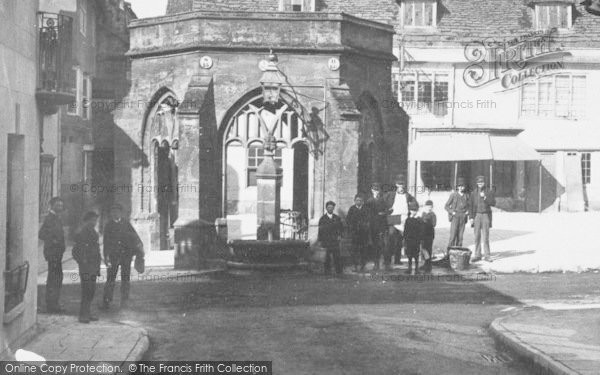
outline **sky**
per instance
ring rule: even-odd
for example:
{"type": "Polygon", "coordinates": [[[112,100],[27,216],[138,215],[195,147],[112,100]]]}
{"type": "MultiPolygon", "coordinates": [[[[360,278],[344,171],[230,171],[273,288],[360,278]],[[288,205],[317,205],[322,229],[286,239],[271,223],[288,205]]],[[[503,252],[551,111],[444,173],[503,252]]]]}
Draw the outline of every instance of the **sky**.
{"type": "Polygon", "coordinates": [[[167,0],[128,0],[131,4],[133,10],[139,18],[143,18],[159,16],[165,14],[167,0]]]}

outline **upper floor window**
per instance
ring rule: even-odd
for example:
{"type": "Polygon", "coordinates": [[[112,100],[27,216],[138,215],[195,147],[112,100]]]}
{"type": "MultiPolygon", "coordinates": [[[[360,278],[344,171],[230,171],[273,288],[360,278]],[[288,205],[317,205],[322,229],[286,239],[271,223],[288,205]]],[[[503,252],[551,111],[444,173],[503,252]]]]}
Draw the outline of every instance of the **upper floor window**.
{"type": "Polygon", "coordinates": [[[86,0],[84,0],[79,3],[81,4],[79,8],[78,14],[79,22],[79,27],[81,34],[86,35],[87,33],[87,11],[86,6],[87,8],[86,0]]]}
{"type": "Polygon", "coordinates": [[[94,150],[94,145],[84,145],[83,162],[83,179],[88,182],[92,181],[93,162],[94,150]]]}
{"type": "Polygon", "coordinates": [[[543,77],[534,82],[524,85],[522,89],[521,104],[521,116],[528,116],[553,118],[562,118],[575,120],[585,118],[586,83],[586,76],[582,75],[559,74],[552,76],[543,77]]]}
{"type": "Polygon", "coordinates": [[[401,2],[402,24],[403,27],[435,27],[437,23],[437,0],[405,0],[401,2]]]}
{"type": "Polygon", "coordinates": [[[572,27],[572,4],[560,2],[554,2],[552,3],[540,3],[535,5],[535,12],[536,28],[539,30],[543,30],[555,28],[562,29],[568,29],[572,27]]]}
{"type": "Polygon", "coordinates": [[[90,76],[87,74],[83,76],[82,84],[81,97],[82,97],[81,102],[81,114],[82,118],[90,120],[91,116],[91,105],[92,81],[90,76]]]}
{"type": "Polygon", "coordinates": [[[91,117],[91,109],[92,81],[91,76],[82,72],[80,68],[74,66],[73,70],[76,89],[76,100],[67,106],[67,114],[74,116],[80,116],[84,119],[89,120],[91,117]]]}
{"type": "Polygon", "coordinates": [[[280,0],[280,11],[293,12],[312,11],[314,8],[313,4],[314,0],[280,0]]]}
{"type": "Polygon", "coordinates": [[[587,152],[585,152],[581,154],[581,162],[582,176],[583,184],[590,184],[591,182],[591,153],[587,152]]]}
{"type": "Polygon", "coordinates": [[[447,114],[448,110],[449,88],[449,73],[433,72],[417,71],[400,73],[397,86],[399,90],[399,102],[406,112],[410,114],[432,114],[438,116],[443,116],[447,114]]]}
{"type": "Polygon", "coordinates": [[[74,82],[75,92],[75,101],[67,106],[67,114],[75,116],[80,115],[80,111],[79,104],[81,101],[81,92],[80,88],[82,84],[82,79],[83,79],[81,71],[78,67],[72,67],[72,73],[71,78],[74,82]]]}

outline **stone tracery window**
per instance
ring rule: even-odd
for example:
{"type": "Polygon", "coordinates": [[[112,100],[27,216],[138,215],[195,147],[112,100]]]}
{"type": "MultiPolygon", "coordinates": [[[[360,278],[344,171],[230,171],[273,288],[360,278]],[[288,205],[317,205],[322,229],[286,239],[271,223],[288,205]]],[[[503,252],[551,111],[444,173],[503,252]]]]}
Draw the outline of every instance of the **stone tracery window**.
{"type": "MultiPolygon", "coordinates": [[[[233,113],[224,130],[223,148],[224,194],[223,208],[226,215],[252,215],[256,213],[256,171],[264,158],[263,141],[271,131],[278,145],[275,155],[275,160],[282,170],[281,194],[282,198],[282,209],[291,209],[297,206],[298,197],[302,195],[295,186],[308,185],[308,162],[311,146],[307,136],[309,132],[300,116],[291,106],[281,102],[274,107],[264,107],[262,95],[256,97],[241,105],[237,111],[233,113]],[[306,145],[307,154],[302,157],[297,150],[299,144],[306,145]],[[302,183],[296,183],[296,179],[304,179],[302,183]]],[[[307,212],[307,206],[300,211],[307,212]]],[[[302,201],[307,201],[306,196],[302,201]]]]}

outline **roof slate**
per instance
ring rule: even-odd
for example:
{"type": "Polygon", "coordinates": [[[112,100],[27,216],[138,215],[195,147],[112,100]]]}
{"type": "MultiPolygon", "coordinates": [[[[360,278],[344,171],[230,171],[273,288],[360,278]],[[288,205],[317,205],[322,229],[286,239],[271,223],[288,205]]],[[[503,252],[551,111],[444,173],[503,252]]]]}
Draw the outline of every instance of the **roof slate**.
{"type": "MultiPolygon", "coordinates": [[[[500,40],[526,34],[535,31],[534,22],[535,7],[537,2],[561,2],[573,4],[573,28],[556,36],[556,40],[562,42],[568,48],[600,48],[600,17],[589,13],[581,1],[565,0],[437,0],[438,8],[437,27],[426,29],[403,28],[400,23],[400,4],[402,0],[315,0],[317,11],[338,13],[343,12],[362,18],[393,25],[397,32],[396,45],[419,46],[447,46],[462,45],[477,39],[494,38],[500,40]]],[[[169,13],[198,10],[277,11],[279,0],[169,0],[169,13]]]]}

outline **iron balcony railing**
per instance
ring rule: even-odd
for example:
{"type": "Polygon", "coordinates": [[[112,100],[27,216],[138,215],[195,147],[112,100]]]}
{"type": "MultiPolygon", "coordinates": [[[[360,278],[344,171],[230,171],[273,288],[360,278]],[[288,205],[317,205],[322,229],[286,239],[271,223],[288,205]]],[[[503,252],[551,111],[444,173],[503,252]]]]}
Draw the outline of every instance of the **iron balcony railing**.
{"type": "Polygon", "coordinates": [[[24,262],[24,264],[9,270],[4,271],[5,290],[4,311],[9,312],[23,302],[26,289],[27,289],[27,283],[30,267],[28,262],[24,262]]]}
{"type": "Polygon", "coordinates": [[[38,13],[39,37],[39,76],[38,90],[50,93],[66,94],[75,95],[75,80],[73,75],[72,62],[72,37],[73,19],[66,15],[42,12],[38,13]]]}

